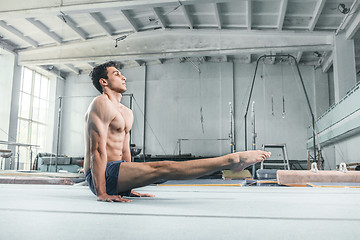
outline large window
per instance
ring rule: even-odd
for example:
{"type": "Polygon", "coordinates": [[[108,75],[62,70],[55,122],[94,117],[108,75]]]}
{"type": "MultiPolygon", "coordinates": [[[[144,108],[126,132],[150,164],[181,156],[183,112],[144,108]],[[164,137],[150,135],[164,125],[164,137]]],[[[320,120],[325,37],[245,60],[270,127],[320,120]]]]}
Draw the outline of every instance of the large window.
{"type": "Polygon", "coordinates": [[[20,147],[19,150],[20,155],[19,168],[20,169],[30,170],[30,157],[34,158],[37,153],[44,150],[46,139],[47,125],[46,120],[48,112],[49,102],[49,89],[50,83],[48,78],[34,71],[24,67],[23,70],[20,91],[20,99],[18,119],[18,123],[17,142],[28,144],[37,145],[40,147],[20,147]]]}

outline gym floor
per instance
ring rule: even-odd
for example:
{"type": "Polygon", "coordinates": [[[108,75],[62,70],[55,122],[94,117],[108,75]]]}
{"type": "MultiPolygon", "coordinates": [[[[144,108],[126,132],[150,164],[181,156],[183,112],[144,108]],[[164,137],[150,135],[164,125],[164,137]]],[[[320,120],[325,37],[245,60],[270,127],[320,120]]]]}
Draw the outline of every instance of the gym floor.
{"type": "Polygon", "coordinates": [[[359,239],[360,213],[360,190],[355,188],[326,188],[268,187],[252,186],[242,187],[236,186],[158,186],[154,185],[138,189],[138,192],[155,194],[156,198],[134,198],[132,203],[116,203],[98,202],[95,197],[86,186],[74,185],[56,185],[0,184],[0,239],[154,239],[289,239],[293,240],[298,239],[359,239]]]}

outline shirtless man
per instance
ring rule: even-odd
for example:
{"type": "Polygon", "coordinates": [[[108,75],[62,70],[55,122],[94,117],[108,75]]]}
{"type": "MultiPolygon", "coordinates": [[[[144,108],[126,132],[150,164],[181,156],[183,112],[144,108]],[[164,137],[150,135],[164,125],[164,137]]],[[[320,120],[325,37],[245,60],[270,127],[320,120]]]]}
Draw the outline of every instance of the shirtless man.
{"type": "Polygon", "coordinates": [[[190,179],[199,177],[219,170],[228,169],[242,170],[246,167],[264,160],[270,156],[270,152],[260,151],[250,151],[234,153],[219,157],[214,158],[194,160],[182,162],[167,161],[151,162],[131,162],[130,141],[129,132],[133,123],[133,115],[132,111],[120,103],[123,94],[126,90],[126,79],[118,69],[118,65],[113,62],[108,62],[94,68],[90,75],[95,88],[102,94],[94,98],[87,111],[85,118],[85,155],[84,168],[89,186],[99,201],[107,201],[130,202],[131,200],[121,196],[150,197],[154,195],[146,194],[141,194],[134,191],[132,189],[148,185],[163,179],[172,180],[190,179]]]}

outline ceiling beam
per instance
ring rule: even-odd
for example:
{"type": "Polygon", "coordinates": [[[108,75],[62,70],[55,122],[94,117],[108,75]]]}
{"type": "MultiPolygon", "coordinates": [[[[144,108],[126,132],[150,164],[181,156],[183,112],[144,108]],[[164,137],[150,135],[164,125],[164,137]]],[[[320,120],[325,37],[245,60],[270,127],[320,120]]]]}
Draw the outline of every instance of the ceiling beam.
{"type": "Polygon", "coordinates": [[[74,73],[77,74],[81,74],[81,70],[75,67],[70,63],[66,63],[66,64],[61,65],[65,67],[74,73]]]}
{"type": "MultiPolygon", "coordinates": [[[[0,12],[0,19],[39,17],[41,15],[53,15],[59,13],[59,9],[66,14],[75,14],[82,13],[99,12],[108,9],[115,9],[127,10],[139,8],[168,7],[175,7],[179,5],[179,0],[154,0],[148,1],[144,0],[118,1],[102,1],[104,2],[89,0],[83,0],[79,3],[75,1],[61,1],[61,6],[59,1],[50,1],[28,0],[26,5],[23,2],[23,0],[12,0],[2,6],[0,12]],[[24,6],[35,6],[37,7],[22,7],[24,6]]],[[[219,0],[181,0],[181,4],[185,5],[194,4],[209,4],[219,2],[219,0]]],[[[250,0],[220,0],[223,2],[231,2],[248,1],[250,0]]]]}
{"type": "MultiPolygon", "coordinates": [[[[164,59],[171,59],[175,57],[180,57],[184,56],[193,57],[201,57],[204,53],[208,56],[217,56],[220,54],[234,55],[245,54],[249,52],[252,54],[262,54],[267,53],[270,51],[300,51],[310,50],[308,51],[326,50],[330,50],[331,46],[327,45],[309,46],[311,45],[301,47],[281,47],[281,50],[276,47],[269,48],[245,49],[236,49],[226,50],[216,51],[218,50],[200,52],[186,51],[181,52],[177,51],[176,53],[172,52],[159,54],[148,54],[144,55],[143,53],[139,54],[125,55],[121,54],[117,55],[109,55],[105,56],[101,55],[85,56],[63,57],[60,62],[73,63],[80,63],[92,60],[101,61],[108,61],[110,57],[111,59],[116,61],[127,60],[132,60],[136,59],[141,58],[149,60],[155,60],[161,57],[164,59]]],[[[59,63],[59,59],[53,58],[44,58],[38,59],[34,58],[32,59],[22,59],[19,61],[21,65],[42,65],[47,63],[51,64],[55,64],[59,63]]]]}
{"type": "Polygon", "coordinates": [[[26,18],[27,22],[28,21],[52,39],[58,44],[61,44],[62,42],[62,38],[60,37],[55,33],[49,30],[44,24],[39,21],[35,20],[35,18],[26,18]]]}
{"type": "Polygon", "coordinates": [[[36,70],[42,74],[46,76],[53,76],[59,78],[63,80],[65,80],[65,76],[63,75],[61,75],[61,71],[53,66],[52,67],[50,70],[47,66],[42,66],[38,65],[40,66],[34,66],[35,70],[36,70]]]}
{"type": "Polygon", "coordinates": [[[214,3],[213,5],[214,7],[216,20],[218,27],[218,29],[222,29],[222,21],[220,9],[220,3],[214,3]]]}
{"type": "Polygon", "coordinates": [[[5,42],[0,38],[0,48],[1,48],[10,53],[14,53],[15,47],[5,42]]]}
{"type": "Polygon", "coordinates": [[[309,31],[313,31],[319,18],[325,4],[326,0],[318,0],[313,13],[312,19],[308,27],[309,29],[309,31]]]}
{"type": "Polygon", "coordinates": [[[166,28],[166,24],[165,20],[160,12],[159,8],[155,7],[154,6],[153,11],[154,13],[156,18],[159,22],[160,26],[161,24],[162,29],[165,29],[166,28]]]}
{"type": "Polygon", "coordinates": [[[112,31],[108,25],[102,20],[98,14],[99,13],[89,13],[92,18],[96,24],[102,28],[105,32],[107,36],[112,36],[112,31]]]}
{"type": "MultiPolygon", "coordinates": [[[[74,40],[72,41],[63,42],[61,45],[63,47],[76,47],[79,45],[90,45],[94,43],[100,43],[104,41],[105,40],[109,40],[109,37],[107,36],[102,36],[98,37],[90,38],[85,41],[84,41],[81,39],[74,40]]],[[[121,33],[114,34],[112,37],[114,38],[117,37],[122,37],[126,36],[127,37],[130,35],[134,33],[135,32],[123,32],[121,33]]],[[[40,46],[35,49],[42,51],[46,51],[48,49],[53,49],[54,46],[40,46]]],[[[22,52],[26,52],[32,50],[30,49],[19,49],[16,51],[22,52]]],[[[111,40],[114,42],[112,44],[114,47],[115,43],[115,39],[111,40]]]]}
{"type": "Polygon", "coordinates": [[[132,29],[136,32],[138,32],[138,27],[134,20],[130,15],[130,13],[126,10],[120,10],[120,11],[125,19],[130,25],[132,29]]]}
{"type": "Polygon", "coordinates": [[[354,14],[356,14],[356,16],[352,22],[349,26],[346,31],[346,39],[351,40],[349,39],[353,39],[360,26],[360,12],[358,11],[354,14]]]}
{"type": "Polygon", "coordinates": [[[150,60],[189,57],[234,55],[275,52],[296,51],[321,51],[333,49],[333,34],[321,32],[304,33],[271,31],[272,32],[241,32],[233,30],[198,30],[197,31],[187,30],[157,30],[149,32],[145,31],[132,34],[125,39],[126,44],[121,44],[115,49],[113,39],[107,38],[103,38],[100,40],[89,40],[83,43],[79,42],[71,44],[18,51],[19,58],[19,62],[28,64],[33,63],[40,64],[44,64],[52,62],[59,63],[59,62],[69,63],[87,61],[100,61],[112,59],[127,60],[133,61],[137,59],[150,60]],[[61,59],[60,59],[52,53],[62,50],[61,59]],[[164,39],[160,45],[159,39],[164,39]],[[189,37],[194,41],[188,41],[189,37]],[[144,42],[146,42],[146,48],[144,48],[144,42]],[[88,49],[94,49],[94,51],[88,51],[88,49]]]}
{"type": "Polygon", "coordinates": [[[38,43],[29,37],[24,35],[22,32],[9,25],[4,21],[0,20],[0,27],[1,27],[10,32],[20,39],[26,42],[32,46],[36,48],[37,46],[38,48],[38,43]]]}
{"type": "Polygon", "coordinates": [[[86,40],[87,39],[87,35],[82,29],[78,28],[77,24],[68,16],[66,15],[58,15],[58,18],[62,21],[66,23],[66,25],[70,27],[82,40],[86,40]]]}
{"type": "Polygon", "coordinates": [[[296,59],[298,63],[299,63],[302,57],[303,53],[303,51],[299,51],[297,54],[296,59]]]}
{"type": "Polygon", "coordinates": [[[93,62],[87,62],[88,65],[92,68],[93,68],[97,65],[93,62]]]}
{"type": "Polygon", "coordinates": [[[145,62],[141,60],[134,60],[135,63],[139,66],[145,65],[144,64],[145,62]]]}
{"type": "Polygon", "coordinates": [[[330,56],[328,56],[328,57],[322,64],[322,70],[324,73],[328,71],[333,64],[333,57],[334,53],[332,52],[330,56]]]}
{"type": "Polygon", "coordinates": [[[71,71],[76,74],[80,74],[81,73],[80,69],[79,69],[75,67],[71,64],[63,64],[63,66],[64,66],[71,71]]]}
{"type": "Polygon", "coordinates": [[[282,30],[285,16],[287,10],[288,0],[282,0],[280,4],[280,11],[277,24],[277,28],[278,30],[282,30]]]}
{"type": "Polygon", "coordinates": [[[246,9],[247,25],[247,29],[250,30],[252,29],[252,2],[250,1],[246,1],[246,9]]]}
{"type": "Polygon", "coordinates": [[[245,57],[245,63],[250,64],[251,63],[252,55],[251,54],[247,54],[245,57]]]}
{"type": "Polygon", "coordinates": [[[190,16],[186,6],[182,5],[180,7],[184,15],[184,16],[189,28],[192,29],[193,29],[193,22],[191,17],[190,16]]]}

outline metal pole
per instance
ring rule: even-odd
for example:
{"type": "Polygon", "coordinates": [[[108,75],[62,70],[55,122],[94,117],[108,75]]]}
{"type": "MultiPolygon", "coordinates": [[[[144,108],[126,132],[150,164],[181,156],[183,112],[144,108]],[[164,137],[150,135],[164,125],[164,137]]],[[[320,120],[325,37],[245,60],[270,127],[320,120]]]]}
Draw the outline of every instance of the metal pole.
{"type": "Polygon", "coordinates": [[[30,169],[29,169],[31,172],[32,168],[32,159],[33,151],[32,153],[32,148],[30,145],[30,169]]]}
{"type": "MultiPolygon", "coordinates": [[[[252,126],[253,124],[252,129],[252,150],[256,150],[256,130],[255,125],[256,127],[255,122],[255,111],[254,107],[255,103],[253,100],[252,105],[252,126]]],[[[256,166],[254,163],[252,166],[252,176],[254,180],[255,178],[256,166]]]]}
{"type": "Polygon", "coordinates": [[[19,156],[20,156],[19,150],[19,146],[17,146],[17,169],[15,170],[19,170],[19,164],[20,160],[19,156]]]}
{"type": "Polygon", "coordinates": [[[58,123],[57,134],[57,147],[56,151],[55,168],[55,172],[59,171],[58,170],[58,159],[60,143],[60,134],[61,118],[62,105],[62,101],[63,97],[61,95],[59,98],[58,119],[58,123]]]}
{"type": "MultiPolygon", "coordinates": [[[[132,111],[133,101],[133,94],[128,95],[130,96],[130,101],[129,106],[132,111]]],[[[130,141],[130,145],[131,147],[132,139],[132,131],[131,128],[129,133],[130,135],[130,140],[129,143],[130,141]]]]}
{"type": "MultiPolygon", "coordinates": [[[[248,149],[247,140],[247,116],[249,108],[251,96],[252,96],[253,89],[256,76],[258,65],[261,58],[260,56],[257,60],[256,64],[255,71],[252,82],[249,96],[247,104],[247,106],[244,118],[245,129],[245,151],[249,150],[248,149]]],[[[252,167],[252,177],[255,178],[255,164],[253,164],[252,167]]]]}
{"type": "MultiPolygon", "coordinates": [[[[303,89],[307,102],[311,115],[312,119],[313,135],[313,139],[314,157],[314,161],[317,162],[316,149],[315,130],[316,132],[315,125],[315,119],[310,103],[305,87],[301,73],[299,68],[298,65],[297,61],[295,57],[291,55],[288,55],[288,56],[293,58],[295,62],[296,67],[301,81],[303,89]]],[[[320,152],[320,147],[319,150],[320,152]]]]}
{"type": "Polygon", "coordinates": [[[253,89],[256,76],[258,66],[259,62],[259,60],[263,57],[265,56],[262,56],[258,58],[256,64],[255,71],[252,82],[249,96],[247,104],[247,106],[244,118],[245,118],[245,147],[245,151],[248,150],[247,143],[247,116],[249,108],[251,96],[252,96],[253,89]]]}
{"type": "Polygon", "coordinates": [[[143,135],[143,162],[147,161],[146,160],[146,104],[147,100],[146,102],[147,83],[147,67],[148,66],[144,65],[145,74],[144,75],[144,112],[143,135]]]}
{"type": "MultiPolygon", "coordinates": [[[[316,149],[315,130],[316,132],[315,125],[315,119],[310,103],[305,87],[303,80],[297,61],[295,57],[289,54],[285,55],[286,54],[282,55],[278,55],[263,55],[261,56],[257,59],[255,71],[253,79],[249,96],[246,110],[244,118],[245,118],[244,125],[245,123],[245,150],[247,150],[247,116],[249,108],[250,101],[252,94],[254,84],[258,66],[260,59],[264,58],[285,57],[291,58],[294,60],[300,79],[303,89],[307,102],[310,112],[312,120],[313,134],[314,157],[314,159],[315,163],[316,161],[316,149]]],[[[320,144],[318,147],[320,151],[320,144]]]]}
{"type": "Polygon", "coordinates": [[[236,130],[235,132],[236,126],[236,110],[235,112],[236,107],[235,94],[236,94],[235,85],[235,76],[234,61],[232,61],[232,85],[233,93],[232,97],[233,107],[233,140],[233,151],[236,152],[236,130]]]}
{"type": "Polygon", "coordinates": [[[234,144],[233,129],[233,117],[232,104],[233,103],[229,102],[230,112],[230,131],[229,135],[230,143],[230,152],[233,153],[234,151],[234,144]]]}

